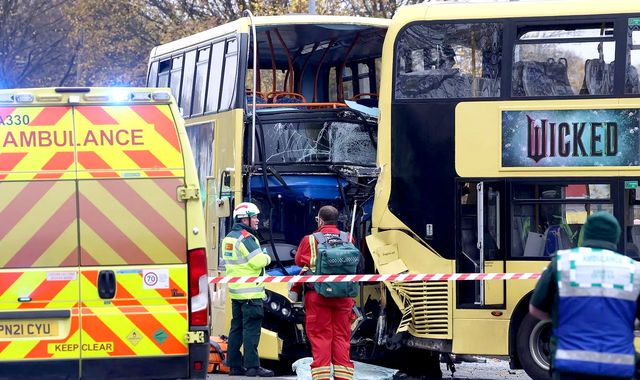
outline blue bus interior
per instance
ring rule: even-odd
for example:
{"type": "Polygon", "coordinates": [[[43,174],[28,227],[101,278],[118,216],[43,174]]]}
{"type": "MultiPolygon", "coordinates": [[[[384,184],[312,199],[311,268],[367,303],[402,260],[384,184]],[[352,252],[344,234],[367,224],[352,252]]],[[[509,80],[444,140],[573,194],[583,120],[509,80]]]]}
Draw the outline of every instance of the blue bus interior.
{"type": "Polygon", "coordinates": [[[298,274],[301,269],[294,265],[295,252],[302,237],[313,232],[317,227],[315,218],[321,206],[333,204],[340,212],[338,227],[352,232],[362,251],[366,251],[363,239],[369,229],[374,187],[377,176],[376,162],[378,89],[380,73],[380,60],[386,28],[351,24],[294,24],[257,26],[256,88],[253,92],[253,45],[249,46],[245,94],[247,114],[244,157],[245,198],[254,201],[262,210],[259,234],[264,247],[274,260],[268,272],[275,275],[298,274]],[[252,118],[254,95],[256,106],[255,136],[253,136],[252,118]]]}

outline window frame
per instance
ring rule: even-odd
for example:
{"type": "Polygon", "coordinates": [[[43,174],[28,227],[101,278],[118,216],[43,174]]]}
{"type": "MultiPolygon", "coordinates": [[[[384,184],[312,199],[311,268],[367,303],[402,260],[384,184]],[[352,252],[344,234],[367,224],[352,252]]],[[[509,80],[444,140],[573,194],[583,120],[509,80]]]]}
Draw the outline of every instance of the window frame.
{"type": "Polygon", "coordinates": [[[507,27],[509,22],[502,19],[465,19],[463,20],[458,19],[454,20],[432,20],[414,21],[406,24],[398,32],[394,40],[392,55],[392,102],[397,103],[449,102],[474,101],[484,101],[506,99],[508,98],[505,93],[505,85],[511,86],[510,76],[504,75],[505,71],[505,51],[512,51],[512,38],[508,38],[509,29],[507,27]],[[502,26],[502,56],[500,68],[500,95],[489,97],[472,97],[464,98],[460,97],[444,98],[398,99],[396,93],[400,65],[396,63],[396,60],[400,38],[406,30],[415,25],[422,25],[427,26],[448,24],[446,25],[471,24],[484,24],[494,24],[502,26]]]}
{"type": "Polygon", "coordinates": [[[210,73],[210,64],[212,56],[212,43],[208,43],[210,44],[202,45],[196,48],[196,58],[194,74],[194,82],[192,96],[192,100],[191,111],[190,117],[200,116],[204,114],[207,101],[208,89],[210,73]],[[198,77],[198,68],[201,66],[204,71],[204,81],[202,89],[202,102],[201,109],[198,113],[194,113],[193,111],[195,103],[194,100],[196,89],[199,83],[197,79],[198,77]],[[208,50],[207,56],[206,60],[198,61],[199,55],[203,50],[208,50]]]}
{"type": "MultiPolygon", "coordinates": [[[[614,69],[616,73],[625,73],[627,62],[626,54],[627,46],[627,27],[629,18],[640,18],[640,13],[583,15],[552,17],[516,17],[504,19],[489,18],[442,20],[431,20],[413,21],[404,25],[398,32],[393,41],[392,60],[392,102],[397,104],[404,103],[451,102],[455,103],[463,101],[518,100],[594,99],[599,98],[638,98],[640,94],[625,94],[624,89],[626,75],[615,75],[614,80],[613,91],[612,95],[579,95],[560,97],[538,96],[526,97],[512,96],[512,82],[511,75],[501,75],[501,93],[499,97],[475,98],[436,98],[414,99],[400,99],[396,97],[396,91],[399,66],[396,61],[399,41],[408,28],[414,25],[486,23],[498,23],[503,25],[502,61],[501,68],[501,73],[512,73],[513,67],[513,58],[518,26],[529,25],[588,24],[599,22],[612,22],[614,26],[613,39],[615,43],[615,64],[614,69]]],[[[574,43],[577,39],[569,39],[574,43]]]]}
{"type": "MultiPolygon", "coordinates": [[[[507,250],[506,261],[548,261],[552,258],[548,256],[513,256],[513,252],[512,248],[514,236],[512,229],[514,222],[514,211],[516,206],[523,205],[546,205],[591,204],[610,205],[612,209],[612,214],[619,222],[625,220],[622,219],[624,196],[623,197],[624,186],[620,187],[620,182],[618,178],[596,177],[578,177],[567,179],[552,177],[525,177],[527,178],[507,179],[507,194],[506,192],[508,213],[508,223],[505,223],[505,232],[508,237],[506,244],[507,250]],[[558,199],[515,199],[515,191],[514,187],[517,185],[566,186],[571,185],[597,185],[609,185],[609,198],[593,199],[580,198],[558,199]]],[[[624,236],[622,233],[616,250],[625,249],[624,236]]]]}

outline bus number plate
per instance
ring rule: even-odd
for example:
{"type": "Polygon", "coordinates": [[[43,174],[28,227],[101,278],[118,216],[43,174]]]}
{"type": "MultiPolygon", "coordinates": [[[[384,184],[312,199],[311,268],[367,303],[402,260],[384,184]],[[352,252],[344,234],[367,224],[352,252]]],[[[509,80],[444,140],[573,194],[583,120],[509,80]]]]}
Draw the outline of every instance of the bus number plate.
{"type": "Polygon", "coordinates": [[[0,339],[7,338],[26,338],[49,337],[58,335],[58,325],[57,321],[37,320],[39,321],[0,321],[0,339]]]}

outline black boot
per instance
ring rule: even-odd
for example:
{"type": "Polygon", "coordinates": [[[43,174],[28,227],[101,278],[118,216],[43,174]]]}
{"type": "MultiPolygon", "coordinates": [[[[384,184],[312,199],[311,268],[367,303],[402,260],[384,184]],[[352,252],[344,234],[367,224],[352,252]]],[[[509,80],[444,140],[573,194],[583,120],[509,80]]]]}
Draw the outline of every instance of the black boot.
{"type": "Polygon", "coordinates": [[[230,376],[244,376],[246,372],[246,369],[242,367],[238,367],[240,368],[230,368],[229,375],[230,376]]]}
{"type": "Polygon", "coordinates": [[[272,377],[274,376],[274,372],[270,370],[266,369],[262,367],[254,367],[252,368],[248,368],[245,373],[244,375],[247,377],[272,377]]]}

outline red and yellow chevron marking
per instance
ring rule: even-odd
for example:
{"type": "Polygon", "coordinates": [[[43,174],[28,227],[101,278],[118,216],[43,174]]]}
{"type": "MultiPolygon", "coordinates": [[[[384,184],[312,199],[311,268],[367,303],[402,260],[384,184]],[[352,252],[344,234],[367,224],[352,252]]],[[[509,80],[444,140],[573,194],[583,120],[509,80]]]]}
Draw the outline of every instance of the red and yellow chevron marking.
{"type": "Polygon", "coordinates": [[[0,182],[0,218],[1,222],[0,227],[0,268],[59,267],[78,265],[76,188],[74,181],[32,181],[28,182],[0,182]]]}
{"type": "Polygon", "coordinates": [[[0,180],[14,181],[18,180],[45,179],[74,179],[76,167],[74,162],[73,125],[71,106],[57,106],[55,107],[0,107],[0,161],[0,180]]]}
{"type": "Polygon", "coordinates": [[[78,170],[78,178],[157,177],[179,177],[184,175],[184,164],[176,126],[169,106],[142,105],[138,106],[78,106],[74,108],[75,112],[78,170]]]}
{"type": "Polygon", "coordinates": [[[181,179],[161,179],[99,180],[79,181],[80,208],[81,258],[82,265],[108,265],[170,263],[186,263],[186,223],[184,203],[177,200],[176,189],[183,183],[181,179]]]}
{"type": "Polygon", "coordinates": [[[57,358],[79,358],[80,352],[79,310],[78,306],[79,284],[78,273],[76,269],[53,269],[47,270],[28,269],[19,271],[4,270],[0,271],[0,312],[6,311],[33,310],[70,310],[70,318],[52,320],[58,324],[58,336],[49,338],[43,337],[19,337],[0,339],[0,362],[6,360],[57,358]],[[33,301],[22,303],[18,302],[18,297],[30,297],[33,301]]]}
{"type": "Polygon", "coordinates": [[[184,165],[176,126],[169,106],[144,105],[134,106],[82,106],[20,107],[0,107],[0,180],[61,179],[74,179],[78,168],[78,178],[145,177],[179,177],[184,175],[184,165]]]}
{"type": "Polygon", "coordinates": [[[92,268],[82,271],[82,339],[82,343],[105,342],[113,342],[112,350],[103,350],[83,351],[83,357],[183,355],[189,352],[184,337],[188,329],[187,265],[177,266],[153,266],[154,270],[167,271],[169,278],[169,288],[157,289],[144,288],[141,270],[110,268],[115,271],[117,285],[115,298],[107,304],[97,296],[97,281],[99,270],[92,268]]]}

